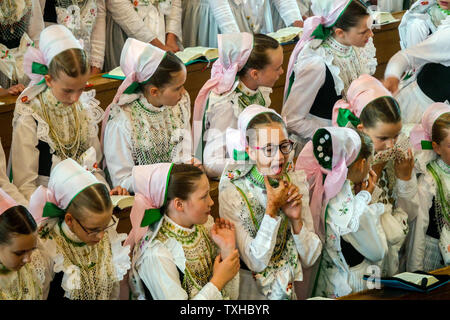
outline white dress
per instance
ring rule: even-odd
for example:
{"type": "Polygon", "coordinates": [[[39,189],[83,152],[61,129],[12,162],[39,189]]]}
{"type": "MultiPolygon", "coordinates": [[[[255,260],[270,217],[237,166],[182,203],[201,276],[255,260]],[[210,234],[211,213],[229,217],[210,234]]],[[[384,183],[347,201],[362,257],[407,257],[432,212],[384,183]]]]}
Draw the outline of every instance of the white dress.
{"type": "Polygon", "coordinates": [[[39,0],[19,0],[15,1],[15,7],[8,9],[14,9],[10,13],[8,10],[4,11],[9,2],[4,0],[0,7],[0,50],[1,54],[0,63],[0,87],[8,88],[13,85],[19,83],[27,85],[29,80],[23,69],[23,56],[30,45],[39,46],[39,41],[40,33],[44,28],[44,24],[39,0]]]}
{"type": "Polygon", "coordinates": [[[203,126],[205,144],[203,150],[203,165],[209,178],[215,178],[221,175],[226,163],[226,132],[227,128],[237,128],[238,117],[244,108],[252,104],[258,104],[269,108],[271,103],[270,96],[272,89],[267,87],[260,87],[256,90],[252,90],[246,87],[241,81],[237,80],[229,92],[218,95],[213,92],[210,93],[204,115],[203,126]]]}
{"type": "Polygon", "coordinates": [[[104,112],[99,105],[99,101],[95,99],[95,90],[83,92],[78,102],[70,106],[64,106],[54,97],[49,87],[28,102],[17,101],[14,112],[10,164],[12,168],[13,182],[27,200],[39,185],[47,186],[51,168],[69,156],[93,172],[100,181],[106,183],[102,170],[98,169],[102,156],[101,148],[98,136],[98,123],[102,120],[104,112]],[[69,150],[53,139],[45,114],[51,119],[52,127],[56,132],[56,136],[65,141],[70,140],[69,150]],[[42,109],[41,99],[48,104],[42,109]]]}
{"type": "MultiPolygon", "coordinates": [[[[38,245],[31,255],[31,261],[17,271],[11,271],[7,273],[0,272],[0,300],[46,300],[49,293],[50,283],[53,277],[53,262],[38,239],[38,245]]],[[[2,266],[0,263],[0,270],[2,266]]]]}
{"type": "MultiPolygon", "coordinates": [[[[106,16],[106,9],[105,0],[84,0],[80,1],[72,0],[55,0],[56,17],[56,21],[71,30],[75,37],[81,41],[84,49],[88,53],[90,65],[97,68],[102,69],[104,61],[105,53],[106,16]]],[[[42,11],[44,10],[45,0],[41,0],[42,11]]],[[[46,26],[54,24],[50,22],[46,22],[46,26]]]]}
{"type": "Polygon", "coordinates": [[[135,248],[133,256],[133,263],[130,282],[134,299],[143,300],[147,298],[144,287],[146,287],[154,300],[220,300],[224,299],[237,300],[239,292],[239,273],[219,291],[215,285],[210,282],[212,275],[214,260],[218,253],[218,249],[212,239],[210,233],[215,220],[210,215],[205,225],[195,225],[191,228],[185,228],[177,224],[165,214],[162,219],[155,225],[155,230],[150,229],[140,242],[135,248]]]}
{"type": "Polygon", "coordinates": [[[292,227],[286,215],[280,211],[275,219],[265,213],[267,200],[267,196],[262,176],[254,166],[247,168],[237,165],[228,165],[222,175],[219,186],[219,211],[220,217],[227,219],[234,223],[236,230],[237,243],[241,258],[249,270],[241,269],[241,280],[240,299],[265,299],[278,300],[295,299],[294,282],[303,280],[302,268],[312,266],[318,258],[322,249],[322,244],[319,238],[314,232],[313,222],[309,206],[309,194],[306,176],[303,171],[287,172],[288,180],[299,188],[299,192],[302,196],[302,216],[303,226],[299,234],[294,234],[292,227]]]}
{"type": "Polygon", "coordinates": [[[156,107],[150,104],[141,92],[132,96],[126,95],[122,96],[133,101],[123,105],[119,103],[112,106],[109,118],[105,128],[103,148],[109,175],[114,186],[119,185],[133,193],[132,167],[136,165],[146,165],[163,162],[183,163],[191,160],[192,156],[191,150],[190,101],[189,95],[186,91],[177,105],[156,107]]]}
{"type": "Polygon", "coordinates": [[[400,82],[398,94],[396,93],[395,98],[399,103],[402,114],[402,119],[403,123],[420,123],[423,113],[434,101],[429,98],[420,88],[417,82],[416,77],[424,65],[430,63],[434,63],[441,64],[446,67],[450,67],[450,55],[447,53],[450,52],[450,16],[441,22],[441,24],[435,33],[420,43],[414,46],[398,52],[390,59],[385,72],[385,79],[389,77],[395,77],[401,80],[404,73],[412,70],[414,72],[413,76],[406,80],[400,82]]]}
{"type": "Polygon", "coordinates": [[[370,193],[363,190],[355,195],[350,180],[346,180],[340,192],[328,202],[326,214],[326,238],[322,258],[319,269],[317,284],[314,295],[331,298],[339,297],[367,289],[366,283],[363,279],[363,274],[371,274],[371,267],[380,265],[387,250],[386,238],[380,223],[380,215],[384,213],[384,205],[380,203],[371,203],[372,197],[370,193]],[[364,259],[361,263],[350,267],[343,254],[341,237],[358,251],[364,259]]]}
{"type": "MultiPolygon", "coordinates": [[[[377,64],[375,55],[376,51],[371,37],[365,47],[361,48],[342,45],[331,36],[326,39],[319,47],[315,48],[315,41],[308,42],[300,53],[293,68],[293,74],[289,82],[290,89],[282,109],[282,116],[287,119],[287,126],[291,140],[305,144],[313,135],[318,128],[331,125],[331,113],[335,102],[342,96],[344,97],[351,82],[363,74],[374,74],[377,64]],[[320,117],[310,113],[311,109],[315,103],[319,92],[328,80],[333,80],[335,92],[322,92],[323,95],[330,95],[329,105],[320,106],[321,109],[329,108],[329,118],[320,117]],[[327,79],[327,71],[331,72],[332,79],[327,79]]],[[[331,90],[334,88],[326,88],[331,90]]]]}
{"type": "Polygon", "coordinates": [[[401,49],[409,48],[423,41],[437,30],[442,21],[447,18],[447,14],[440,9],[436,1],[432,0],[430,1],[418,1],[403,15],[402,20],[398,28],[399,32],[401,49]]]}
{"type": "Polygon", "coordinates": [[[238,33],[241,29],[236,20],[235,16],[236,12],[233,11],[234,7],[229,4],[234,0],[182,0],[183,12],[182,22],[183,40],[183,45],[185,48],[198,46],[209,47],[218,47],[217,34],[234,33],[238,33]]]}
{"type": "Polygon", "coordinates": [[[442,260],[442,254],[438,243],[442,243],[443,248],[447,251],[447,255],[449,255],[449,243],[444,234],[450,234],[450,222],[446,220],[443,213],[447,209],[440,204],[438,193],[439,191],[437,182],[431,173],[427,168],[427,163],[434,161],[441,170],[438,172],[444,194],[448,199],[448,194],[450,179],[448,178],[450,174],[450,170],[441,159],[436,157],[433,151],[423,151],[423,156],[416,160],[420,163],[419,167],[421,171],[418,180],[418,192],[420,199],[420,209],[417,218],[411,228],[411,236],[408,242],[406,270],[410,272],[421,270],[428,272],[445,266],[442,260]],[[426,233],[430,223],[430,219],[433,219],[438,226],[439,238],[434,238],[426,233]],[[432,155],[431,159],[427,155],[432,155]],[[431,210],[434,206],[434,212],[431,210]]]}
{"type": "Polygon", "coordinates": [[[130,250],[129,246],[123,247],[122,243],[126,238],[127,234],[119,234],[115,231],[117,226],[108,229],[99,243],[93,246],[89,246],[81,242],[79,238],[71,231],[64,221],[57,218],[44,220],[39,226],[38,234],[47,253],[53,261],[55,273],[63,272],[63,276],[61,286],[65,292],[63,297],[73,300],[115,300],[119,298],[120,290],[120,282],[127,273],[131,265],[129,254],[130,250]]]}

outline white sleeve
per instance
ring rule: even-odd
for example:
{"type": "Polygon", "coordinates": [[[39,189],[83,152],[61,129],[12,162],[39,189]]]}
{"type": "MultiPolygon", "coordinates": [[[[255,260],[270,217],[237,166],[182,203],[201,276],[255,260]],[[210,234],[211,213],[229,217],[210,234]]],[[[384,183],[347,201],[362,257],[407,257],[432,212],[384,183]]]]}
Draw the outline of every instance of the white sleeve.
{"type": "Polygon", "coordinates": [[[274,4],[284,22],[287,27],[291,26],[295,21],[303,21],[299,7],[296,0],[271,0],[274,4]]]}
{"type": "Polygon", "coordinates": [[[450,55],[447,53],[450,52],[450,27],[439,28],[439,29],[425,40],[414,46],[396,53],[389,61],[385,73],[385,78],[391,75],[397,77],[410,68],[417,68],[426,63],[439,63],[450,67],[450,55]]]}
{"type": "Polygon", "coordinates": [[[256,272],[262,272],[268,265],[272,256],[276,241],[277,235],[281,222],[281,217],[273,218],[266,214],[262,220],[258,231],[254,239],[245,227],[243,222],[240,217],[241,214],[249,217],[250,213],[247,206],[239,192],[229,181],[227,186],[219,191],[219,216],[226,219],[234,223],[236,231],[236,240],[241,258],[250,270],[256,272]]]}
{"type": "Polygon", "coordinates": [[[378,216],[384,211],[384,205],[376,203],[370,206],[371,196],[369,192],[363,190],[350,200],[336,197],[331,200],[328,205],[328,216],[331,220],[327,221],[338,234],[340,234],[339,229],[335,224],[334,218],[344,215],[352,215],[350,219],[348,230],[353,228],[353,231],[342,233],[343,238],[348,242],[359,252],[370,261],[379,261],[385,256],[385,248],[383,244],[383,239],[380,235],[377,225],[378,216]]]}
{"type": "Polygon", "coordinates": [[[239,33],[240,31],[239,27],[234,16],[229,4],[229,0],[209,0],[209,4],[212,10],[213,14],[221,33],[239,33]]]}
{"type": "Polygon", "coordinates": [[[3,148],[0,141],[0,188],[2,189],[16,201],[17,203],[26,207],[28,206],[28,202],[15,185],[9,181],[8,175],[6,171],[6,160],[3,148]]]}
{"type": "Polygon", "coordinates": [[[94,27],[92,31],[91,38],[91,45],[90,60],[92,66],[102,69],[104,60],[105,52],[106,25],[106,11],[105,0],[97,0],[97,15],[94,27]]]}
{"type": "Polygon", "coordinates": [[[108,172],[110,176],[113,187],[120,186],[126,189],[130,192],[134,192],[133,188],[132,169],[135,165],[132,153],[131,132],[127,128],[127,123],[120,118],[125,116],[125,111],[120,110],[116,118],[112,118],[107,122],[104,134],[103,148],[108,172]]]}
{"type": "Polygon", "coordinates": [[[171,33],[175,34],[180,41],[182,40],[182,29],[181,25],[182,17],[182,13],[181,0],[173,0],[172,3],[172,8],[169,15],[166,18],[166,33],[171,33]]]}
{"type": "Polygon", "coordinates": [[[304,59],[300,58],[294,67],[295,79],[290,90],[290,93],[282,108],[282,114],[283,118],[287,119],[287,127],[289,132],[293,132],[299,136],[305,139],[312,137],[316,130],[324,124],[309,116],[309,112],[316,98],[318,92],[325,82],[326,71],[326,67],[322,58],[318,56],[312,56],[304,59]]]}
{"type": "Polygon", "coordinates": [[[397,179],[396,187],[397,201],[399,207],[405,211],[408,215],[408,222],[414,220],[417,216],[420,205],[421,199],[419,201],[417,180],[415,171],[414,169],[410,180],[406,181],[397,179]]]}
{"type": "Polygon", "coordinates": [[[411,18],[406,27],[402,38],[401,39],[402,45],[406,48],[412,47],[418,44],[426,39],[429,35],[430,30],[425,20],[420,18],[411,18]]]}
{"type": "Polygon", "coordinates": [[[106,5],[114,20],[124,30],[128,37],[134,38],[143,42],[147,42],[148,43],[156,38],[157,36],[153,31],[148,28],[138,14],[134,9],[133,4],[128,0],[106,0],[106,5]]]}
{"type": "Polygon", "coordinates": [[[32,3],[32,14],[30,19],[30,23],[28,27],[27,33],[31,39],[32,40],[34,41],[36,47],[39,47],[39,42],[40,34],[44,27],[43,15],[42,13],[43,9],[40,4],[39,0],[33,0],[32,3]]]}
{"type": "Polygon", "coordinates": [[[311,213],[309,205],[309,189],[305,173],[295,172],[292,177],[296,176],[292,181],[299,189],[299,193],[302,194],[302,219],[303,225],[299,234],[294,234],[291,230],[296,247],[303,267],[310,267],[316,262],[322,251],[322,243],[319,237],[314,231],[314,227],[311,213]]]}
{"type": "MultiPolygon", "coordinates": [[[[205,132],[204,136],[206,141],[203,153],[203,162],[207,175],[212,178],[217,177],[221,175],[226,163],[226,131],[228,127],[236,128],[236,121],[234,115],[234,109],[233,102],[238,103],[233,101],[234,93],[229,94],[230,99],[225,99],[213,104],[209,105],[205,115],[208,128],[205,132]]],[[[209,102],[212,100],[209,97],[209,102]]]]}
{"type": "MultiPolygon", "coordinates": [[[[89,146],[93,147],[95,149],[96,153],[96,162],[99,166],[99,168],[103,158],[103,155],[101,145],[99,140],[98,135],[96,135],[89,138],[89,146]]],[[[97,169],[93,173],[96,178],[107,186],[108,190],[111,190],[110,186],[106,180],[105,173],[101,168],[97,169]]]]}
{"type": "MultiPolygon", "coordinates": [[[[140,277],[150,292],[154,300],[188,300],[189,298],[187,292],[183,289],[180,281],[179,272],[171,254],[163,245],[158,245],[152,248],[147,248],[152,252],[146,252],[142,260],[137,269],[140,277]]],[[[209,281],[192,300],[221,300],[222,298],[221,292],[209,281]]]]}
{"type": "Polygon", "coordinates": [[[38,145],[37,130],[37,125],[35,119],[31,116],[26,116],[20,115],[13,125],[13,129],[11,149],[11,157],[13,178],[13,182],[28,201],[37,187],[39,163],[39,150],[35,147],[38,145]]]}
{"type": "Polygon", "coordinates": [[[181,111],[180,117],[183,117],[183,121],[185,126],[182,133],[183,137],[182,143],[181,141],[181,146],[178,150],[177,154],[172,156],[172,162],[177,163],[185,163],[189,162],[193,158],[192,145],[192,134],[190,121],[191,117],[191,105],[189,93],[185,92],[182,98],[179,103],[181,111]]]}

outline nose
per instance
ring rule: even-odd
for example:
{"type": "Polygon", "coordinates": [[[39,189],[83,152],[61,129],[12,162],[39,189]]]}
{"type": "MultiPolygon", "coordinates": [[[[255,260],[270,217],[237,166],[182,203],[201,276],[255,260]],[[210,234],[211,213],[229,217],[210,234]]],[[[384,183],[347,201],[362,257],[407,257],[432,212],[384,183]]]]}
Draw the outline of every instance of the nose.
{"type": "Polygon", "coordinates": [[[30,262],[31,260],[31,253],[26,253],[24,256],[23,260],[22,260],[24,264],[26,264],[30,262]]]}
{"type": "Polygon", "coordinates": [[[395,143],[395,139],[389,139],[388,141],[387,139],[386,145],[388,148],[392,148],[393,147],[395,143]]]}
{"type": "Polygon", "coordinates": [[[280,74],[281,76],[284,72],[284,69],[282,67],[280,70],[280,74]]]}

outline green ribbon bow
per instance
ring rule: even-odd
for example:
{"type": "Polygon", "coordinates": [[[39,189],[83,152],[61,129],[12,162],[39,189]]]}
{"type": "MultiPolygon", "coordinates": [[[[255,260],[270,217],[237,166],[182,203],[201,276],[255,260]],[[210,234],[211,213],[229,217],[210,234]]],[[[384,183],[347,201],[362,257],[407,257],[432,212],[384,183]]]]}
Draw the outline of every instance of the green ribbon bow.
{"type": "Polygon", "coordinates": [[[433,150],[432,143],[431,141],[422,140],[421,142],[421,146],[423,150],[433,150]]]}
{"type": "Polygon", "coordinates": [[[349,109],[339,108],[338,113],[337,119],[336,121],[339,127],[345,127],[349,121],[355,128],[356,128],[359,123],[360,125],[360,119],[353,114],[349,109]]]}
{"type": "Polygon", "coordinates": [[[233,156],[234,160],[238,161],[239,160],[248,160],[249,158],[247,152],[243,151],[239,151],[235,149],[233,151],[233,156]]]}
{"type": "Polygon", "coordinates": [[[154,209],[149,209],[145,210],[144,216],[141,223],[141,227],[146,227],[158,221],[163,217],[159,208],[152,208],[154,209]]]}
{"type": "MultiPolygon", "coordinates": [[[[47,75],[48,73],[48,67],[45,65],[37,62],[33,62],[32,65],[32,73],[37,74],[43,75],[47,75]]],[[[44,78],[37,84],[39,85],[45,82],[45,78],[44,78]]]]}
{"type": "Polygon", "coordinates": [[[311,36],[313,36],[315,40],[316,39],[324,40],[328,38],[329,37],[331,33],[332,27],[325,27],[325,26],[321,24],[320,23],[312,33],[311,36]]]}
{"type": "Polygon", "coordinates": [[[139,84],[138,82],[134,82],[129,86],[128,86],[126,90],[123,92],[126,94],[131,94],[135,93],[138,89],[139,88],[139,84]]]}
{"type": "Polygon", "coordinates": [[[46,203],[43,209],[43,217],[48,217],[52,218],[61,217],[65,215],[66,211],[58,207],[58,206],[51,202],[46,202],[46,203]]]}

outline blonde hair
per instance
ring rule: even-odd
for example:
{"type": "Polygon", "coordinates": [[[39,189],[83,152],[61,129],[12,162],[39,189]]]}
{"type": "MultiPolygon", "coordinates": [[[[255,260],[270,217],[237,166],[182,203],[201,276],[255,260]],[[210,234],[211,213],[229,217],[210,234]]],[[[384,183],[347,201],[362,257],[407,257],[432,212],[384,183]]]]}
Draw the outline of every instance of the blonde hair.
{"type": "Polygon", "coordinates": [[[88,211],[93,213],[100,214],[111,209],[112,209],[112,202],[107,187],[102,183],[96,183],[86,188],[79,193],[71,202],[67,210],[69,212],[77,218],[80,218],[83,214],[83,212],[88,211]]]}
{"type": "Polygon", "coordinates": [[[87,56],[85,51],[81,49],[76,48],[72,48],[64,51],[55,56],[52,60],[49,66],[49,75],[53,78],[57,78],[61,71],[70,77],[75,78],[81,75],[85,75],[89,70],[89,65],[87,56]]]}

